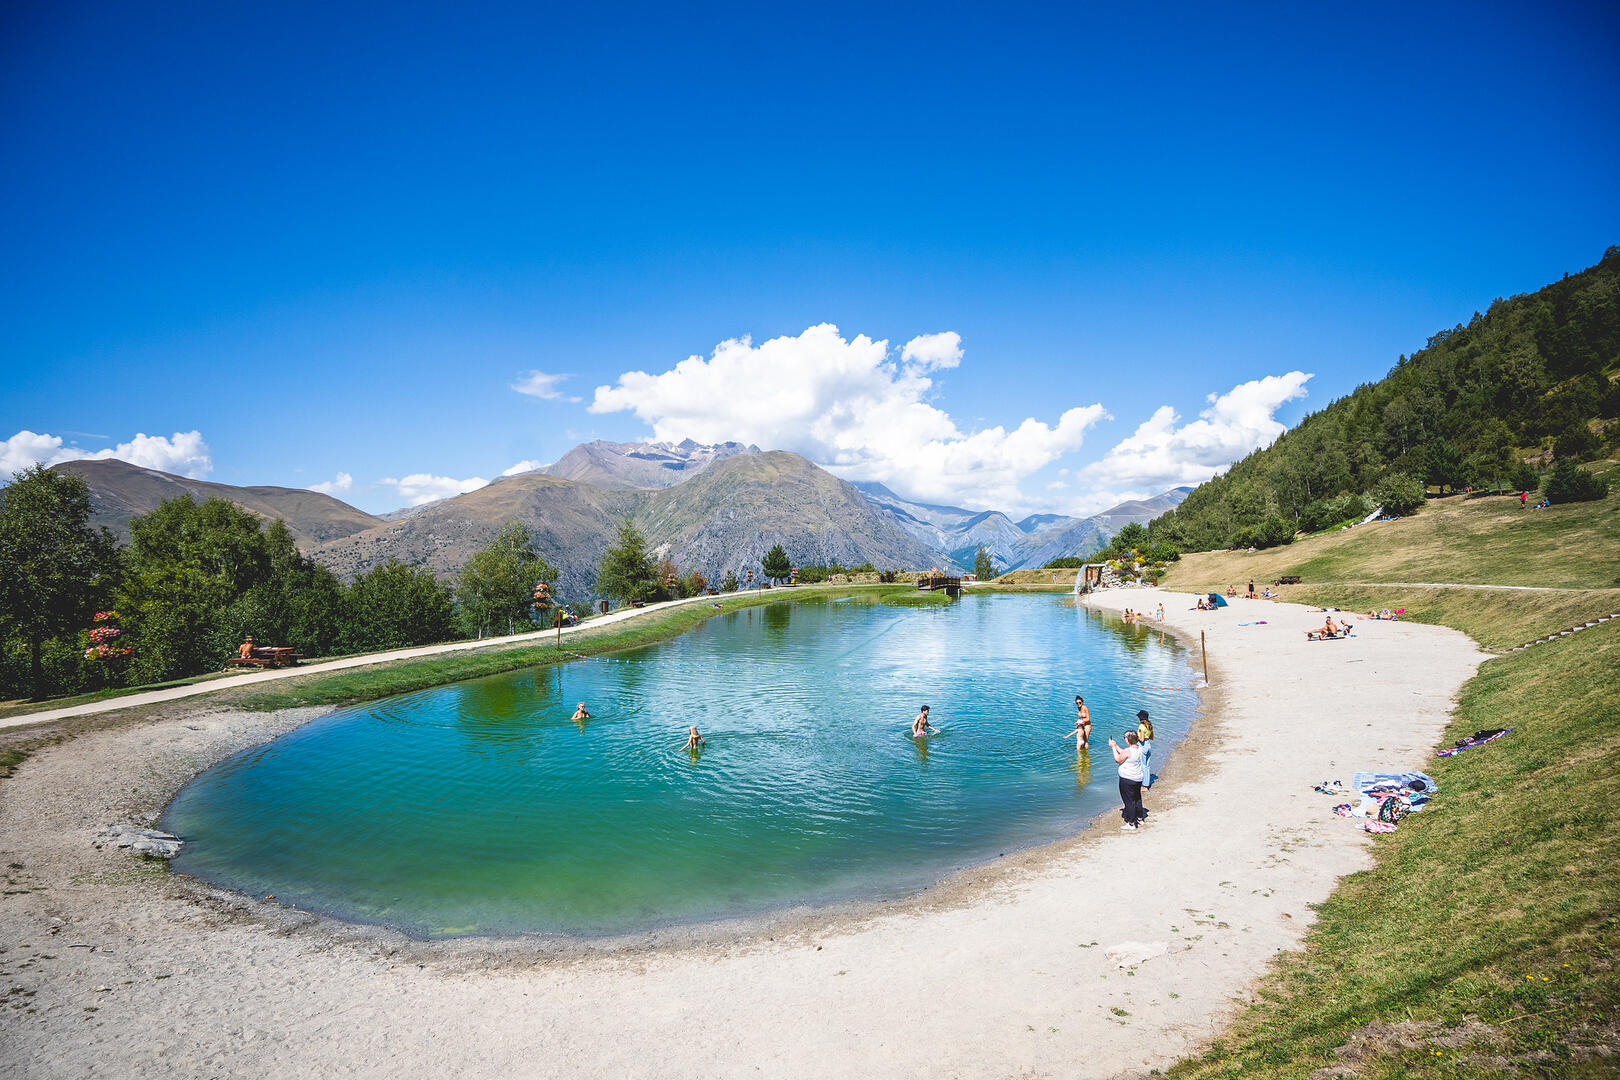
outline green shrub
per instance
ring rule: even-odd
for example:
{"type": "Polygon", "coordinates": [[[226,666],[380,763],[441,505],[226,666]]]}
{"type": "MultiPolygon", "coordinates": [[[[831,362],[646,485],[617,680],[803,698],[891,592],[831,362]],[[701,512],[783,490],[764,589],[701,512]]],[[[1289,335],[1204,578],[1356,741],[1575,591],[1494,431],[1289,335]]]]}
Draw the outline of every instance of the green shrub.
{"type": "Polygon", "coordinates": [[[1409,515],[1425,503],[1426,495],[1423,482],[1405,473],[1393,472],[1382,479],[1373,491],[1373,498],[1381,507],[1386,515],[1409,515]]]}
{"type": "Polygon", "coordinates": [[[1607,494],[1607,485],[1593,476],[1579,469],[1571,459],[1559,460],[1547,482],[1545,492],[1547,499],[1555,505],[1572,502],[1591,501],[1604,498],[1607,494]]]}
{"type": "Polygon", "coordinates": [[[1043,569],[1076,569],[1080,568],[1085,564],[1084,560],[1078,557],[1061,557],[1048,562],[1043,569]]]}
{"type": "Polygon", "coordinates": [[[1541,483],[1541,474],[1527,463],[1519,462],[1513,469],[1509,478],[1509,486],[1518,491],[1537,491],[1541,483]]]}

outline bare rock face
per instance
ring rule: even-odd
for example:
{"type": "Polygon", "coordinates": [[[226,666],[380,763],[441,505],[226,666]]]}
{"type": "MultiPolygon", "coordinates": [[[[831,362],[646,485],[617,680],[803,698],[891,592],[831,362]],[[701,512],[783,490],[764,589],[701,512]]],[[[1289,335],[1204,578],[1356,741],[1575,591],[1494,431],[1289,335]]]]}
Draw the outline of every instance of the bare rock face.
{"type": "Polygon", "coordinates": [[[103,842],[119,848],[150,857],[171,859],[180,851],[183,841],[174,835],[152,829],[146,829],[126,824],[116,824],[109,827],[102,835],[103,842]]]}

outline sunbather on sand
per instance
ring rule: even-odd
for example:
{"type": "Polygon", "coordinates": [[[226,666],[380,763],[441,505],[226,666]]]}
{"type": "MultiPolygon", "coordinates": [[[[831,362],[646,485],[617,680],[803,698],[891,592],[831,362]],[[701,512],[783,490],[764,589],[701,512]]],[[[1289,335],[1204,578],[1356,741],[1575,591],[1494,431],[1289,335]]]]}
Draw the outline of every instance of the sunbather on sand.
{"type": "Polygon", "coordinates": [[[1306,630],[1307,639],[1318,639],[1335,637],[1340,632],[1330,615],[1326,619],[1323,627],[1313,630],[1306,630]]]}

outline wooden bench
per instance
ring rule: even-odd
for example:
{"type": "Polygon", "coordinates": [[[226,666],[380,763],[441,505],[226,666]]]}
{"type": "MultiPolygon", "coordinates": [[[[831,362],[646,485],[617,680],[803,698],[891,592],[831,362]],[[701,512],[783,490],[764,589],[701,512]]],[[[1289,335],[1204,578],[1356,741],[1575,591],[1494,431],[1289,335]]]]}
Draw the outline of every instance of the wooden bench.
{"type": "Polygon", "coordinates": [[[298,665],[302,658],[301,654],[296,653],[292,647],[255,647],[250,657],[232,656],[227,658],[225,669],[249,667],[254,668],[277,668],[298,665]]]}

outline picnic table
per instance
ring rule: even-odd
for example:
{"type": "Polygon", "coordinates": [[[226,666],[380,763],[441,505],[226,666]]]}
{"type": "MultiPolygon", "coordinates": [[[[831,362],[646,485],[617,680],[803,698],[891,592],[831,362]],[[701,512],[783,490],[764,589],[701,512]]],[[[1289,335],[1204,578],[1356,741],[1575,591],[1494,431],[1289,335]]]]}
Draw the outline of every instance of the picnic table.
{"type": "Polygon", "coordinates": [[[234,667],[274,668],[297,665],[303,657],[291,647],[256,647],[248,657],[232,656],[226,659],[226,669],[234,667]]]}

